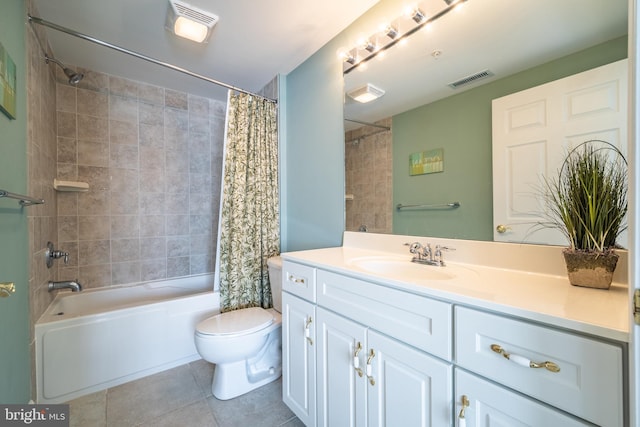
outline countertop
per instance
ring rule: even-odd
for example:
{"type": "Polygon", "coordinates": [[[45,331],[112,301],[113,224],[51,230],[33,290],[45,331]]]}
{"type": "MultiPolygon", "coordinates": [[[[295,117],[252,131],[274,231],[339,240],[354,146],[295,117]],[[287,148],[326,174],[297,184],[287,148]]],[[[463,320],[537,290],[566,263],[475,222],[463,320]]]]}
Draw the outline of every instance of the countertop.
{"type": "Polygon", "coordinates": [[[447,262],[446,267],[422,266],[427,269],[442,269],[441,271],[454,273],[455,277],[442,280],[402,280],[364,270],[353,264],[354,260],[370,257],[393,257],[411,263],[412,256],[405,249],[405,254],[357,247],[342,246],[338,247],[282,253],[283,259],[317,267],[321,269],[404,290],[413,293],[461,305],[469,306],[513,316],[557,327],[621,342],[629,342],[629,298],[627,285],[614,282],[609,290],[594,289],[572,286],[565,275],[548,274],[460,262],[447,262]]]}

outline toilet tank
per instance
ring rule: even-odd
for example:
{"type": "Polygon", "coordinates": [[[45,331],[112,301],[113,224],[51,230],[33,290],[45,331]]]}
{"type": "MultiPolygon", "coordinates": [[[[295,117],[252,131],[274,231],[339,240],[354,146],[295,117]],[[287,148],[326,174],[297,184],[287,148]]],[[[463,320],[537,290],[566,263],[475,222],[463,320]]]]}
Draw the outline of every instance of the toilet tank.
{"type": "Polygon", "coordinates": [[[273,302],[273,306],[276,311],[282,312],[282,260],[280,256],[270,257],[267,261],[273,302]]]}

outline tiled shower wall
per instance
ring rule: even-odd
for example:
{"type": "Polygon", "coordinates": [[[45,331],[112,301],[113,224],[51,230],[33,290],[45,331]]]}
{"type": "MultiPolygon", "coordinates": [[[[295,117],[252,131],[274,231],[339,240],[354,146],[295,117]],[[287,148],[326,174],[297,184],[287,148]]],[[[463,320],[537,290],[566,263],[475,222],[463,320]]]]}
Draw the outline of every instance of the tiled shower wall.
{"type": "MultiPolygon", "coordinates": [[[[392,131],[370,126],[365,126],[345,133],[345,168],[346,182],[345,186],[346,196],[346,231],[359,231],[362,227],[366,227],[366,231],[377,233],[392,233],[392,131]]],[[[391,117],[374,123],[381,126],[391,127],[391,117]]]]}
{"type": "Polygon", "coordinates": [[[215,258],[225,114],[225,103],[84,69],[85,77],[77,87],[69,85],[58,69],[56,89],[57,131],[57,179],[89,183],[89,192],[58,192],[58,246],[71,255],[69,265],[59,267],[60,280],[78,279],[84,287],[91,288],[212,272],[215,258]]]}
{"type": "MultiPolygon", "coordinates": [[[[30,344],[32,359],[32,392],[35,396],[35,349],[33,337],[33,325],[50,303],[53,296],[47,290],[48,280],[56,280],[57,268],[46,268],[44,255],[47,241],[57,242],[56,194],[51,183],[56,173],[56,142],[55,79],[50,67],[44,61],[43,50],[48,48],[46,36],[43,28],[27,25],[26,31],[27,63],[27,145],[28,176],[27,180],[28,194],[45,200],[45,204],[32,206],[24,208],[27,216],[29,235],[29,296],[31,329],[32,333],[30,344]]],[[[27,9],[32,15],[39,16],[31,1],[27,1],[27,9]]]]}

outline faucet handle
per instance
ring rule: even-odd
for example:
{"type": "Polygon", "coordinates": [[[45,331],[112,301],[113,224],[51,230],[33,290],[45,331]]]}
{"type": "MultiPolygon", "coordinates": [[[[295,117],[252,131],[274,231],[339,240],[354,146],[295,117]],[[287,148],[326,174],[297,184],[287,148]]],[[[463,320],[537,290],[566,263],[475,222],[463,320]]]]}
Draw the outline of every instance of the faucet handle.
{"type": "Polygon", "coordinates": [[[404,243],[405,246],[409,246],[410,247],[409,251],[413,254],[418,254],[420,249],[424,248],[423,247],[419,242],[415,242],[411,243],[404,243]]]}
{"type": "Polygon", "coordinates": [[[69,257],[69,253],[58,250],[56,251],[54,251],[52,256],[56,259],[60,258],[64,258],[63,259],[65,265],[68,264],[69,257]]]}
{"type": "Polygon", "coordinates": [[[435,250],[434,256],[434,260],[440,264],[438,265],[444,266],[445,264],[443,258],[442,251],[452,251],[456,250],[455,248],[446,246],[436,245],[435,250]]]}

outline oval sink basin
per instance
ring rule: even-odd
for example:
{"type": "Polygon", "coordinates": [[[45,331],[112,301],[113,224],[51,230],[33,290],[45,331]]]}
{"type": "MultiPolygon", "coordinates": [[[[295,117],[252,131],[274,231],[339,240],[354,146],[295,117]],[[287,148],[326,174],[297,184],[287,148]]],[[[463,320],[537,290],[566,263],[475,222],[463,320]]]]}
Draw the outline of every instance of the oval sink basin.
{"type": "Polygon", "coordinates": [[[442,267],[425,265],[412,262],[407,258],[377,257],[364,257],[354,259],[346,262],[351,266],[364,271],[393,279],[412,282],[430,280],[449,280],[458,277],[453,270],[446,270],[450,267],[442,267]]]}

